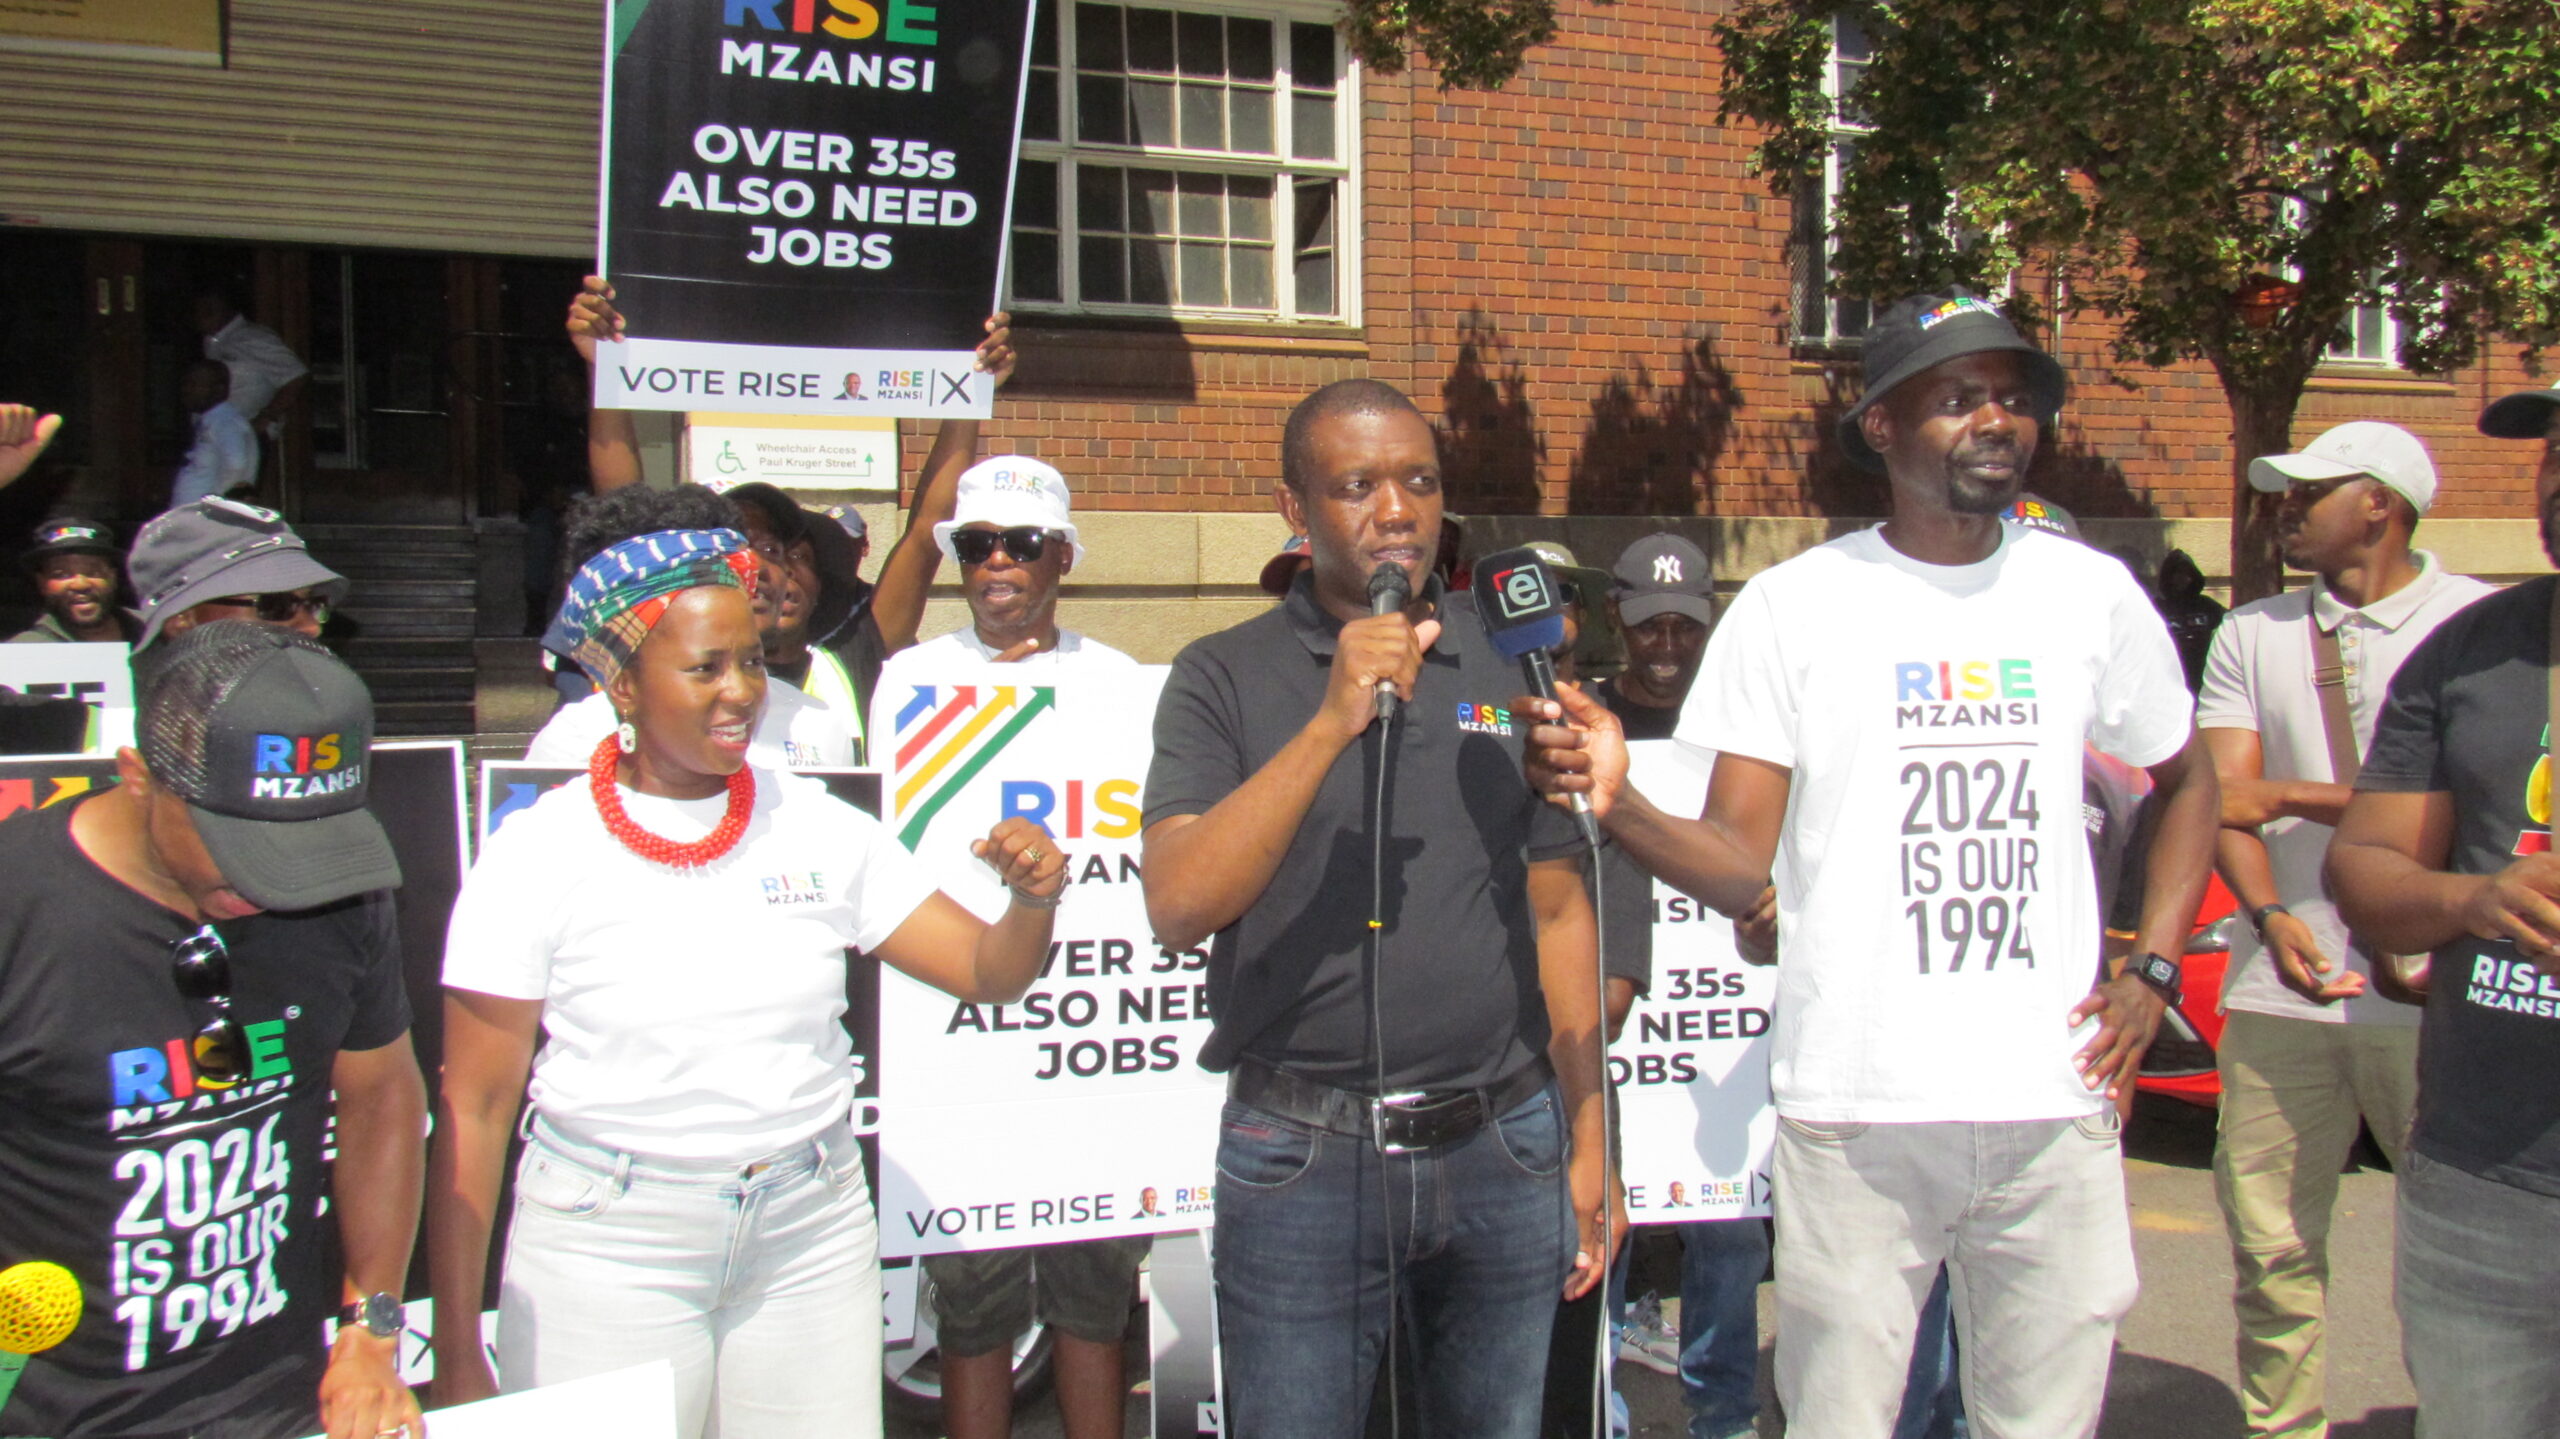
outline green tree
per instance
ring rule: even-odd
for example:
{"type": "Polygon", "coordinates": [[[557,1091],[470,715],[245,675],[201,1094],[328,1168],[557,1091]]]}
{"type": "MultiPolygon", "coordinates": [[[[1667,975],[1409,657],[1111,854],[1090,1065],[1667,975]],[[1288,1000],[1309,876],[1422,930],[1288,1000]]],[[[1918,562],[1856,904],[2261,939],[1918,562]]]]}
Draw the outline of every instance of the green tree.
{"type": "Polygon", "coordinates": [[[1552,41],[1556,32],[1556,0],[1347,0],[1341,26],[1349,46],[1367,68],[1386,75],[1402,73],[1409,51],[1419,51],[1436,69],[1442,89],[1498,89],[1516,75],[1529,49],[1552,41]]]}
{"type": "MultiPolygon", "coordinates": [[[[2467,363],[2502,335],[2539,346],[2560,323],[2560,10],[2544,0],[1900,0],[1860,11],[1874,57],[1848,101],[1865,126],[1836,207],[1837,266],[1844,288],[1881,299],[1956,280],[1990,288],[2015,275],[2049,279],[2064,308],[2118,321],[2117,360],[2152,366],[2199,358],[2220,378],[2233,425],[2233,589],[2244,599],[2273,591],[2279,574],[2271,503],[2246,487],[2247,459],[2286,449],[2303,388],[2356,305],[2385,303],[2399,324],[2403,366],[2434,373],[2467,363]]],[[[1823,159],[1834,119],[1822,87],[1835,0],[1746,0],[1715,27],[1729,73],[1721,114],[1767,127],[1756,163],[1782,192],[1823,159]]],[[[2019,284],[2010,305],[2034,320],[2042,285],[2019,284]]]]}

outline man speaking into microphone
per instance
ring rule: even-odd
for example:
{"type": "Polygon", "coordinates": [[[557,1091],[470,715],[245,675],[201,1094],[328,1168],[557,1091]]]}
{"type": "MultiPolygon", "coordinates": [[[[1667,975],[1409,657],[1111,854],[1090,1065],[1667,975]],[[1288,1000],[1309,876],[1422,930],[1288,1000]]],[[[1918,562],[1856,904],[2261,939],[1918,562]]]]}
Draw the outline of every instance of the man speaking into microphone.
{"type": "Polygon", "coordinates": [[[1274,611],[1191,644],[1177,659],[1159,706],[1145,817],[1144,889],[1157,939],[1176,950],[1211,941],[1208,982],[1214,1027],[1200,1060],[1230,1078],[1218,1153],[1215,1258],[1229,1432],[1259,1439],[1350,1439],[1360,1433],[1383,1362],[1397,1354],[1417,1382],[1395,1417],[1406,1435],[1533,1439],[1555,1299],[1583,1294],[1606,1272],[1601,1206],[1617,1190],[1605,1156],[1596,943],[1573,820],[1531,793],[1520,775],[1519,668],[1494,651],[1465,595],[1444,595],[1431,569],[1441,531],[1441,484],[1433,432],[1405,395],[1378,381],[1348,380],[1320,388],[1292,410],[1283,437],[1279,511],[1312,559],[1274,611]]]}

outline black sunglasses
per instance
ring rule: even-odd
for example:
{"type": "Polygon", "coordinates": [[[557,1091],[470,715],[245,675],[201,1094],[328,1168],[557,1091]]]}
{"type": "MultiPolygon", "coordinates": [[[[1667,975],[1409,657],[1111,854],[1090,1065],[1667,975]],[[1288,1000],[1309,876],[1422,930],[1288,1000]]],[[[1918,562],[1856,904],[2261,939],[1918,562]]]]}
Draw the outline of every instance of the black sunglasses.
{"type": "Polygon", "coordinates": [[[1050,532],[1035,526],[1018,526],[1001,530],[958,529],[951,532],[950,539],[954,555],[964,565],[975,566],[987,563],[1001,544],[1006,554],[1017,563],[1028,564],[1040,561],[1050,540],[1050,532]]]}
{"type": "Polygon", "coordinates": [[[209,1004],[215,1013],[194,1035],[191,1050],[196,1071],[204,1083],[219,1086],[235,1083],[245,1075],[247,1046],[244,1033],[232,1015],[227,947],[210,924],[172,943],[172,979],[184,998],[209,1004]]]}
{"type": "Polygon", "coordinates": [[[316,623],[325,626],[331,618],[332,608],[329,601],[320,597],[288,592],[232,596],[202,602],[212,604],[251,609],[259,620],[273,624],[290,624],[301,614],[308,612],[316,623]]]}

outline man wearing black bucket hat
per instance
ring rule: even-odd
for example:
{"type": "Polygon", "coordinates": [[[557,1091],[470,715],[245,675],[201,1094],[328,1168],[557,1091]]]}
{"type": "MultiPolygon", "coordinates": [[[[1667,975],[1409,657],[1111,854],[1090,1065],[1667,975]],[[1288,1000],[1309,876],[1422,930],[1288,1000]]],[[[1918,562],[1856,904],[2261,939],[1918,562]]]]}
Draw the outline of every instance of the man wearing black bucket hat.
{"type": "Polygon", "coordinates": [[[215,620],[158,646],[141,662],[138,748],[120,749],[112,788],[0,823],[0,1258],[58,1263],[78,1279],[86,1306],[68,1340],[31,1358],[0,1414],[0,1432],[15,1434],[194,1434],[284,1439],[325,1429],[332,1439],[371,1439],[417,1429],[419,1408],[397,1376],[398,1299],[418,1216],[425,1114],[389,892],[401,878],[387,838],[366,808],[373,712],[362,682],[315,643],[275,625],[215,620]],[[320,1167],[334,1117],[335,1164],[320,1167]],[[323,1347],[323,1321],[336,1315],[337,1338],[323,1347]]]}
{"type": "MultiPolygon", "coordinates": [[[[2445,618],[2400,664],[2327,856],[2325,882],[2356,937],[2383,953],[2432,953],[2419,1042],[2416,1106],[2397,1189],[2396,1302],[2423,1433],[2478,1439],[2523,1439],[2560,1432],[2560,1205],[2560,861],[2553,850],[2553,699],[2560,691],[2560,581],[2546,576],[2492,594],[2445,618]]],[[[2560,389],[2513,393],[2487,406],[2477,422],[2484,435],[2543,442],[2533,497],[2545,554],[2560,565],[2560,389]]]]}
{"type": "Polygon", "coordinates": [[[1942,1262],[1952,1275],[1972,1422],[1985,1434],[2060,1439],[2095,1433],[2117,1323],[2137,1292],[2115,1113],[2179,975],[2174,960],[2202,893],[2219,807],[2173,647],[2153,608],[2121,565],[2055,535],[2002,522],[2065,395],[2064,373],[1984,299],[1961,291],[1906,299],[1882,314],[1865,339],[1866,390],[1839,426],[1843,451],[1891,481],[1891,518],[1768,570],[1745,587],[1716,631],[1674,737],[1718,755],[1703,816],[1668,816],[1626,785],[1621,727],[1603,706],[1575,692],[1531,735],[1530,774],[1543,790],[1581,793],[1646,869],[1732,915],[1745,914],[1774,875],[1780,913],[1775,1045],[1778,1390],[1796,1439],[1883,1439],[1895,1423],[1919,1310],[1942,1262]],[[2084,742],[2151,771],[2161,804],[2135,961],[2106,981],[2078,793],[2084,742]]]}

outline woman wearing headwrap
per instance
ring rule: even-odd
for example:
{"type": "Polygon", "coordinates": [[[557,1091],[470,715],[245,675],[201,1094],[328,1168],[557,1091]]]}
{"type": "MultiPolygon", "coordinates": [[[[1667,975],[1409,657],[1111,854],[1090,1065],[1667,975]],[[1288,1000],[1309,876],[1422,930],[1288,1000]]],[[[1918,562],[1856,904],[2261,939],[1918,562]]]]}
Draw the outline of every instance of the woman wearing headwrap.
{"type": "Polygon", "coordinates": [[[665,1358],[675,1366],[680,1436],[864,1436],[880,1433],[880,1288],[874,1219],[848,1118],[855,1085],[843,1015],[848,945],[968,1001],[1007,1002],[1026,989],[1045,955],[1065,864],[1045,834],[1020,818],[1002,821],[975,848],[1012,888],[1013,904],[990,926],[941,893],[885,828],[807,779],[745,762],[764,694],[763,653],[745,591],[754,562],[733,530],[645,534],[607,549],[580,569],[547,642],[591,673],[620,722],[593,754],[588,779],[549,793],[491,835],[456,904],[447,945],[444,1081],[431,1164],[429,1224],[439,1402],[481,1398],[495,1389],[476,1331],[504,1153],[531,1070],[529,1140],[519,1165],[500,1303],[497,1376],[510,1392],[665,1358]]]}

